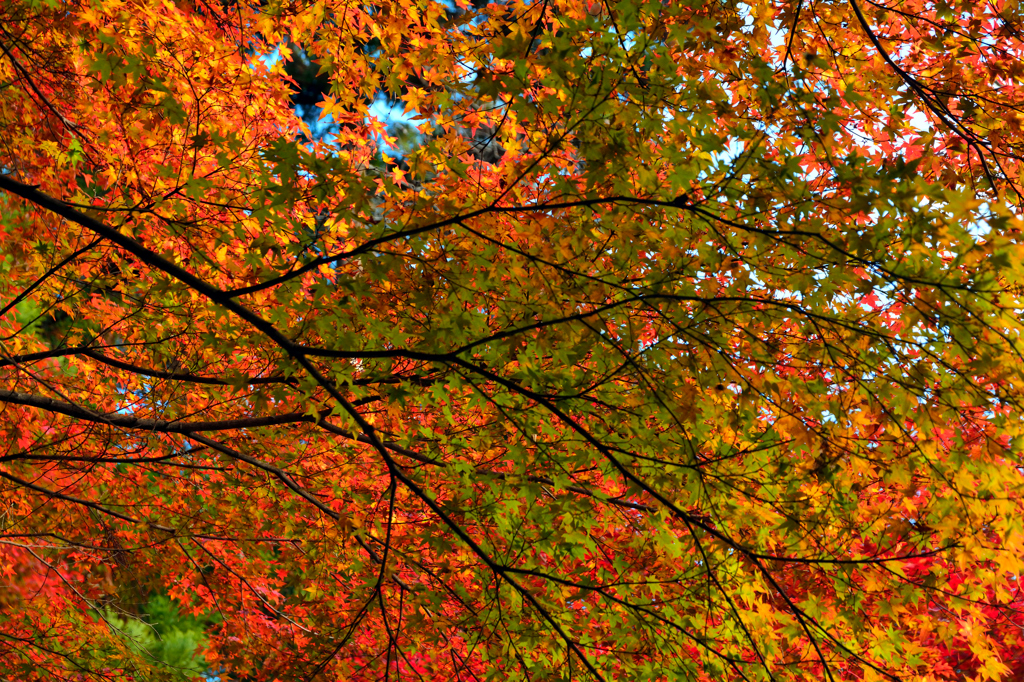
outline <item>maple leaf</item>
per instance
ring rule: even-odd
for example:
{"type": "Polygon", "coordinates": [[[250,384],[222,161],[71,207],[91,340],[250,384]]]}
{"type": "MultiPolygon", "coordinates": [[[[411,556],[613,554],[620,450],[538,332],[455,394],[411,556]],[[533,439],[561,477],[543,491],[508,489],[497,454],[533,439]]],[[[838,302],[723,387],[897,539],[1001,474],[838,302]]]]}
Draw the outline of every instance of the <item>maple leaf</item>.
{"type": "Polygon", "coordinates": [[[0,566],[0,677],[23,680],[80,679],[766,680],[1019,679],[1024,675],[1022,572],[1020,291],[1024,291],[1020,179],[1023,44],[1008,4],[716,3],[554,1],[169,3],[141,0],[44,3],[13,0],[0,7],[0,566]]]}

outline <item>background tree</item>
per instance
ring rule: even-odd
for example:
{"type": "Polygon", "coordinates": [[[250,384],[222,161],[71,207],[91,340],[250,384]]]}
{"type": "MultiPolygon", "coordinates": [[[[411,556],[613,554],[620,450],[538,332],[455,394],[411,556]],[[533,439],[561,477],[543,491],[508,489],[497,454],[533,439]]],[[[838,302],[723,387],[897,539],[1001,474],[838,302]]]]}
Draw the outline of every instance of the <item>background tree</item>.
{"type": "Polygon", "coordinates": [[[423,1],[226,3],[98,0],[94,2],[6,2],[0,10],[0,188],[3,192],[0,346],[0,543],[0,671],[10,679],[144,679],[215,675],[230,679],[733,680],[1017,679],[1024,671],[1021,643],[1020,308],[1021,31],[1016,3],[556,1],[453,5],[423,1]],[[399,144],[371,108],[381,99],[401,104],[418,128],[399,144]],[[292,106],[315,103],[324,85],[321,135],[292,106]]]}

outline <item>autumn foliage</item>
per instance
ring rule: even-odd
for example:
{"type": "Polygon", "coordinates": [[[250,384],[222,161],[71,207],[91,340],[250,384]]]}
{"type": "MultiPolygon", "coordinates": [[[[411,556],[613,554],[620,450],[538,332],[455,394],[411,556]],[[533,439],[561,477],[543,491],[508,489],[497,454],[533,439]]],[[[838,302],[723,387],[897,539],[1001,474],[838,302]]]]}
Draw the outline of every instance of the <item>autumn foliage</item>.
{"type": "Polygon", "coordinates": [[[1024,678],[1024,482],[1021,462],[1024,108],[1024,21],[1016,0],[722,0],[454,0],[6,0],[0,4],[0,678],[15,680],[666,680],[1018,680],[1024,678]]]}

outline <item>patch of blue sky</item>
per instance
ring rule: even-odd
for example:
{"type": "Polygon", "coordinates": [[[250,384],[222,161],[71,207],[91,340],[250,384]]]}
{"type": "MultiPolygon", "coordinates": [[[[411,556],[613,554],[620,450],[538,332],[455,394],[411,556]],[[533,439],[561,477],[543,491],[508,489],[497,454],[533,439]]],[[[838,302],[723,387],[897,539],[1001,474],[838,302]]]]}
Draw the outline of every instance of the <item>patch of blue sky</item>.
{"type": "MultiPolygon", "coordinates": [[[[415,126],[419,123],[414,119],[420,114],[414,109],[406,110],[405,105],[389,100],[383,96],[378,96],[368,109],[368,119],[375,119],[381,122],[389,131],[397,126],[415,126]]],[[[399,149],[388,145],[383,136],[377,136],[376,140],[379,151],[393,157],[400,156],[403,152],[399,149]]]]}

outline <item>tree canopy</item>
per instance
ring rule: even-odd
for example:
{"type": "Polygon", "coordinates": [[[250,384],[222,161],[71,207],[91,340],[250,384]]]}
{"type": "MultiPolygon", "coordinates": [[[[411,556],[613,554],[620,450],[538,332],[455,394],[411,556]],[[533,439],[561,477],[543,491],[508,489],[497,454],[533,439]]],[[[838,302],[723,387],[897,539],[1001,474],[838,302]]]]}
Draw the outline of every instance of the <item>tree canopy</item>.
{"type": "Polygon", "coordinates": [[[0,15],[0,677],[22,680],[653,680],[1010,680],[1024,675],[1024,512],[1021,450],[1024,96],[1024,24],[1017,0],[503,0],[5,0],[0,15]]]}

